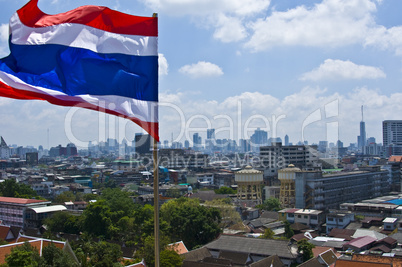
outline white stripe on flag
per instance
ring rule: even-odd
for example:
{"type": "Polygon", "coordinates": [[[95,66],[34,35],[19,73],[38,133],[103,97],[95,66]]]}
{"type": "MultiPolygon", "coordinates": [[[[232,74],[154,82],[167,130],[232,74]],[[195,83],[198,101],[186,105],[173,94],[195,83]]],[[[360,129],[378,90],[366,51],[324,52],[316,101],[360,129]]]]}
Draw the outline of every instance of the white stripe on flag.
{"type": "Polygon", "coordinates": [[[81,24],[67,23],[51,26],[37,28],[33,28],[23,25],[16,12],[10,19],[10,27],[12,34],[11,43],[21,45],[31,45],[54,44],[87,49],[97,53],[116,53],[129,55],[146,56],[157,56],[157,49],[158,41],[157,37],[117,34],[101,30],[81,24]]]}

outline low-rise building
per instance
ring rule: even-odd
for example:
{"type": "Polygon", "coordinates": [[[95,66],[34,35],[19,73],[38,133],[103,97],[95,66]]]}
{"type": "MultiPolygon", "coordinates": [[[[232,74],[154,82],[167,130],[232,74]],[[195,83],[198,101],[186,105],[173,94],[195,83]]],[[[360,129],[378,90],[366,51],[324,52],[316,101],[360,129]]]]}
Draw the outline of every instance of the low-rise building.
{"type": "Polygon", "coordinates": [[[388,217],[383,220],[383,222],[384,228],[382,228],[386,231],[391,231],[395,230],[398,226],[398,219],[396,218],[388,217]]]}
{"type": "Polygon", "coordinates": [[[283,221],[287,220],[288,222],[292,224],[296,223],[300,223],[305,225],[312,229],[314,229],[319,230],[321,226],[325,221],[325,215],[323,211],[316,210],[302,209],[297,209],[287,208],[289,209],[284,209],[278,212],[279,214],[279,219],[283,221]]]}
{"type": "Polygon", "coordinates": [[[341,229],[345,229],[350,222],[354,221],[354,214],[350,212],[344,211],[330,211],[330,213],[326,215],[326,233],[328,234],[330,233],[332,229],[336,228],[341,229]]]}
{"type": "Polygon", "coordinates": [[[45,207],[52,203],[50,201],[33,199],[14,198],[10,197],[0,197],[0,219],[4,225],[15,226],[25,228],[26,226],[27,211],[30,209],[35,208],[45,207]]]}

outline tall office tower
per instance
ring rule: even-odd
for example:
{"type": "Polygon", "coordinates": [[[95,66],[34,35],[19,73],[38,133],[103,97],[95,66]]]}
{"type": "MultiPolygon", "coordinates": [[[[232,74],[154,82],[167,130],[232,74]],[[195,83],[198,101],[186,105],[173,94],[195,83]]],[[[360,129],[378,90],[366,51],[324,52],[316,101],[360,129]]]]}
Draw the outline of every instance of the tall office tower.
{"type": "Polygon", "coordinates": [[[286,134],[284,138],[285,144],[285,146],[289,146],[289,136],[287,135],[286,134]]]}
{"type": "Polygon", "coordinates": [[[135,152],[141,154],[152,153],[151,148],[151,136],[148,134],[136,133],[135,136],[134,140],[135,144],[135,152]]]}
{"type": "Polygon", "coordinates": [[[215,129],[207,129],[207,139],[215,139],[215,129]]]}
{"type": "Polygon", "coordinates": [[[362,120],[360,123],[360,136],[358,138],[358,148],[362,150],[366,144],[366,135],[365,124],[363,114],[363,106],[361,106],[362,120]]]}
{"type": "Polygon", "coordinates": [[[200,137],[198,133],[194,133],[193,136],[193,146],[194,150],[198,150],[201,149],[201,135],[200,137]]]}
{"type": "Polygon", "coordinates": [[[205,146],[207,150],[213,150],[216,144],[215,135],[215,129],[207,129],[207,139],[205,141],[205,146]]]}
{"type": "Polygon", "coordinates": [[[383,145],[386,158],[387,157],[394,155],[402,155],[402,120],[387,120],[383,121],[383,145]]]}
{"type": "Polygon", "coordinates": [[[253,146],[258,147],[269,144],[268,143],[268,132],[264,131],[265,130],[260,130],[260,128],[257,128],[254,133],[251,137],[250,139],[252,147],[253,146]]]}
{"type": "Polygon", "coordinates": [[[184,146],[187,150],[190,146],[190,142],[187,140],[185,140],[184,142],[184,146]]]}

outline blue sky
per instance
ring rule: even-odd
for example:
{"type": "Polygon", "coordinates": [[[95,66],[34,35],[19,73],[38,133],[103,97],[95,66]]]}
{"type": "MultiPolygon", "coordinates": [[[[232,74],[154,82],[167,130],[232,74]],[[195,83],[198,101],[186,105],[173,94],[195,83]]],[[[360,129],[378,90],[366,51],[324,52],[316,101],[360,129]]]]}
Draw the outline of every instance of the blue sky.
{"type": "MultiPolygon", "coordinates": [[[[256,127],[269,131],[269,137],[283,137],[288,134],[292,143],[307,139],[310,143],[326,140],[333,142],[340,138],[346,145],[356,142],[361,118],[360,106],[364,104],[364,119],[366,123],[367,137],[374,137],[382,143],[381,122],[387,119],[401,119],[402,19],[398,13],[402,8],[402,2],[398,0],[331,0],[313,1],[269,0],[125,0],[105,1],[39,0],[39,6],[45,13],[56,14],[87,4],[102,5],[133,15],[150,16],[157,11],[159,19],[160,87],[160,134],[162,140],[182,141],[192,136],[192,132],[200,132],[204,138],[208,127],[217,128],[217,138],[248,138],[256,127]]],[[[20,101],[1,98],[0,103],[0,133],[9,144],[32,145],[47,145],[47,128],[50,134],[49,140],[50,146],[72,142],[85,146],[86,141],[101,141],[108,137],[132,140],[135,132],[142,132],[133,123],[91,111],[60,107],[39,101],[20,101]]],[[[0,0],[0,56],[8,55],[8,20],[15,11],[28,1],[19,1],[0,0]]]]}

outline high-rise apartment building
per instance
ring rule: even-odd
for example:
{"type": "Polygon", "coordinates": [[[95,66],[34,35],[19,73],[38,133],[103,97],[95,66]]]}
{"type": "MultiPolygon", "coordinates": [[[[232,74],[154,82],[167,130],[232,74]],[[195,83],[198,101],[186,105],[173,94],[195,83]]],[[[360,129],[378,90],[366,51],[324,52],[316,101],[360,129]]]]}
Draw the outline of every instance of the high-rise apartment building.
{"type": "Polygon", "coordinates": [[[0,159],[6,159],[10,158],[10,149],[4,140],[3,137],[0,136],[0,159]]]}
{"type": "Polygon", "coordinates": [[[260,154],[261,166],[264,170],[264,176],[276,176],[279,170],[291,164],[299,168],[304,169],[312,169],[319,166],[318,161],[318,157],[316,147],[306,146],[302,145],[298,146],[284,146],[280,143],[274,143],[270,146],[264,146],[260,147],[260,154]]]}
{"type": "Polygon", "coordinates": [[[383,122],[383,145],[386,158],[392,155],[402,155],[402,120],[386,120],[384,121],[383,122]]]}
{"type": "Polygon", "coordinates": [[[358,137],[358,147],[362,152],[366,144],[366,132],[364,119],[363,114],[363,105],[361,108],[362,117],[362,121],[360,123],[360,135],[358,137]]]}
{"type": "Polygon", "coordinates": [[[193,149],[196,150],[200,150],[201,148],[201,144],[202,140],[200,135],[198,133],[194,133],[193,136],[193,149]]]}

